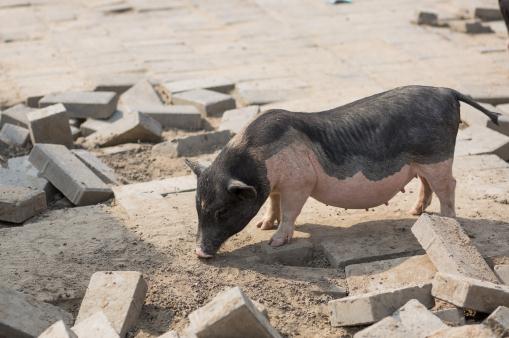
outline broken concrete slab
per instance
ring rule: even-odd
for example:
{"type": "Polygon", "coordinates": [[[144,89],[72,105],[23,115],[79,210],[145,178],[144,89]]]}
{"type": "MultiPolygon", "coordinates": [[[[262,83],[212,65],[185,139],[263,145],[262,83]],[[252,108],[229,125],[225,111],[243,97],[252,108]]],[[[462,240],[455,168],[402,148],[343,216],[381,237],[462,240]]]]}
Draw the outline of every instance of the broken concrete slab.
{"type": "Polygon", "coordinates": [[[472,126],[459,131],[455,151],[455,156],[475,155],[484,154],[494,154],[500,157],[504,160],[509,160],[509,137],[485,127],[479,126],[472,126]]]}
{"type": "Polygon", "coordinates": [[[505,306],[499,306],[496,310],[487,317],[483,322],[483,324],[489,327],[497,336],[502,337],[509,337],[509,308],[505,306]]]}
{"type": "MultiPolygon", "coordinates": [[[[41,177],[28,175],[23,172],[18,171],[10,169],[0,168],[0,185],[18,186],[27,188],[35,190],[39,190],[45,192],[47,201],[53,200],[55,193],[55,189],[46,179],[41,177]]],[[[38,173],[37,169],[33,168],[37,171],[35,172],[38,173]]]]}
{"type": "Polygon", "coordinates": [[[482,324],[478,324],[474,325],[466,325],[458,327],[446,328],[439,330],[425,338],[499,338],[496,334],[492,332],[490,328],[482,324]]]}
{"type": "Polygon", "coordinates": [[[223,131],[215,131],[178,138],[155,145],[152,149],[152,156],[154,157],[161,156],[173,158],[185,156],[195,156],[203,154],[212,153],[224,147],[228,143],[232,136],[230,130],[225,130],[223,131]]]}
{"type": "Polygon", "coordinates": [[[206,305],[196,310],[189,315],[190,325],[188,330],[200,338],[225,337],[225,338],[244,337],[248,338],[263,337],[281,337],[279,333],[272,327],[268,321],[256,308],[250,299],[243,293],[239,287],[234,287],[219,294],[206,305]]]}
{"type": "Polygon", "coordinates": [[[0,141],[6,144],[15,146],[24,147],[27,143],[29,139],[30,134],[28,129],[8,123],[5,123],[0,130],[0,141]]]}
{"type": "Polygon", "coordinates": [[[399,308],[412,299],[416,299],[427,308],[433,307],[434,301],[431,294],[431,284],[425,284],[416,286],[372,292],[370,293],[333,300],[329,302],[330,317],[331,325],[335,327],[342,326],[351,326],[369,324],[376,322],[390,315],[399,308]]]}
{"type": "Polygon", "coordinates": [[[76,149],[72,151],[75,156],[79,159],[99,177],[104,183],[109,184],[113,184],[115,185],[119,183],[118,177],[115,173],[115,171],[90,152],[86,150],[76,149]]]}
{"type": "Polygon", "coordinates": [[[111,124],[108,128],[103,128],[88,136],[85,141],[86,145],[91,147],[96,146],[111,146],[133,142],[158,142],[161,138],[162,129],[160,123],[151,118],[138,112],[135,112],[127,115],[111,124]]]}
{"type": "Polygon", "coordinates": [[[497,276],[501,282],[509,286],[509,265],[497,265],[494,267],[494,271],[497,276]]]}
{"type": "Polygon", "coordinates": [[[418,255],[420,256],[405,257],[351,265],[348,265],[345,269],[349,292],[350,295],[358,295],[371,292],[404,287],[419,284],[431,283],[436,272],[436,269],[432,263],[426,255],[418,255]]]}
{"type": "Polygon", "coordinates": [[[14,223],[22,223],[47,208],[45,191],[18,186],[0,185],[0,221],[4,221],[14,223]]]}
{"type": "Polygon", "coordinates": [[[28,121],[27,114],[35,109],[26,106],[23,104],[18,104],[3,111],[1,116],[0,122],[0,126],[2,126],[6,123],[14,124],[14,125],[23,127],[28,129],[28,121]]]}
{"type": "Polygon", "coordinates": [[[261,246],[264,256],[264,260],[272,263],[276,261],[284,265],[295,266],[305,266],[308,260],[312,258],[313,254],[314,247],[310,240],[306,239],[294,239],[291,243],[278,247],[273,247],[268,244],[264,244],[261,246]]]}
{"type": "Polygon", "coordinates": [[[37,337],[40,338],[78,338],[78,336],[61,320],[59,320],[48,328],[41,334],[37,337]]]}
{"type": "Polygon", "coordinates": [[[474,11],[474,17],[479,19],[485,22],[496,21],[503,20],[503,17],[499,7],[476,7],[474,11]]]}
{"type": "Polygon", "coordinates": [[[432,293],[434,297],[453,304],[459,307],[473,309],[477,311],[489,313],[495,310],[499,305],[509,306],[509,286],[502,285],[458,275],[448,274],[439,272],[435,276],[433,283],[432,293]]]}
{"type": "Polygon", "coordinates": [[[198,130],[202,128],[202,117],[200,112],[196,107],[188,105],[160,105],[156,106],[139,107],[138,111],[148,116],[159,122],[163,128],[173,128],[185,130],[198,130]]]}
{"type": "Polygon", "coordinates": [[[74,205],[88,205],[103,202],[111,197],[112,193],[111,189],[103,182],[82,162],[69,150],[63,146],[59,145],[45,144],[36,144],[29,156],[30,162],[40,171],[40,175],[49,181],[71,201],[74,205]]]}
{"type": "Polygon", "coordinates": [[[29,122],[30,137],[33,145],[40,143],[62,144],[69,148],[72,146],[73,142],[66,108],[61,104],[57,104],[41,109],[35,110],[26,114],[29,122]]]}
{"type": "Polygon", "coordinates": [[[38,177],[38,171],[28,160],[28,155],[26,156],[15,157],[8,159],[7,163],[7,167],[9,170],[24,174],[29,176],[38,177]]]}
{"type": "Polygon", "coordinates": [[[94,273],[91,278],[76,319],[76,325],[80,325],[80,323],[99,311],[103,312],[110,322],[115,330],[121,337],[125,337],[127,331],[135,325],[144,302],[145,295],[147,291],[147,285],[140,272],[132,271],[104,271],[94,273]]]}
{"type": "Polygon", "coordinates": [[[448,327],[444,323],[417,300],[412,299],[400,308],[392,315],[383,319],[367,328],[355,333],[354,338],[366,338],[370,337],[391,338],[413,338],[426,337],[436,331],[448,327]]]}
{"type": "Polygon", "coordinates": [[[449,325],[457,326],[464,325],[465,321],[464,310],[456,307],[445,309],[439,310],[434,312],[434,314],[444,322],[449,325]]]}
{"type": "Polygon", "coordinates": [[[229,130],[235,134],[239,133],[249,122],[255,118],[259,111],[259,106],[249,106],[225,111],[222,117],[220,127],[219,125],[219,130],[229,130]]]}
{"type": "Polygon", "coordinates": [[[71,314],[53,305],[38,301],[33,297],[20,292],[2,287],[0,290],[0,309],[8,309],[8,311],[0,311],[0,331],[5,337],[14,338],[36,337],[58,320],[62,320],[65,324],[70,325],[73,319],[71,314]]]}
{"type": "Polygon", "coordinates": [[[39,102],[39,107],[43,108],[49,106],[56,104],[63,104],[65,107],[69,118],[101,118],[105,119],[110,117],[115,111],[117,106],[118,96],[115,92],[100,92],[92,91],[90,92],[68,92],[46,95],[39,102]]]}
{"type": "Polygon", "coordinates": [[[119,108],[126,113],[139,111],[140,108],[144,107],[148,107],[162,105],[162,102],[159,96],[149,81],[145,80],[141,80],[121,95],[119,101],[119,108]]]}
{"type": "Polygon", "coordinates": [[[483,24],[480,20],[463,20],[459,21],[453,20],[449,22],[449,26],[452,31],[469,34],[479,34],[494,33],[491,27],[483,24]]]}
{"type": "Polygon", "coordinates": [[[182,92],[187,91],[199,89],[205,89],[223,93],[228,93],[234,89],[235,85],[231,80],[225,78],[217,77],[210,77],[208,78],[192,79],[167,82],[161,84],[161,86],[165,92],[171,97],[171,95],[182,92]]]}
{"type": "Polygon", "coordinates": [[[235,108],[235,100],[229,95],[224,94],[204,89],[196,89],[198,90],[187,91],[175,94],[172,98],[173,104],[180,105],[193,105],[205,116],[212,116],[214,117],[221,116],[224,111],[235,108]]]}
{"type": "Polygon", "coordinates": [[[456,274],[494,283],[499,283],[498,279],[461,226],[455,219],[433,215],[422,214],[413,226],[411,230],[419,242],[426,251],[429,258],[440,272],[456,274]]]}
{"type": "Polygon", "coordinates": [[[81,322],[76,321],[75,325],[72,327],[72,331],[79,337],[111,338],[116,338],[125,337],[125,335],[119,335],[117,331],[113,326],[106,315],[101,311],[99,311],[88,317],[80,321],[81,322]]]}

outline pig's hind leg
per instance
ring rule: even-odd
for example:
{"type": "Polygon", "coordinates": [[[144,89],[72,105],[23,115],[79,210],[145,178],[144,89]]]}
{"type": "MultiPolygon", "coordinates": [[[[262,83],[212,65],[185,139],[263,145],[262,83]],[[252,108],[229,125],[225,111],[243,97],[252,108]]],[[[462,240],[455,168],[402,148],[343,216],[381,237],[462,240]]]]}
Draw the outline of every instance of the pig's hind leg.
{"type": "Polygon", "coordinates": [[[280,224],[281,220],[281,216],[280,195],[279,193],[274,192],[269,195],[269,203],[262,221],[257,223],[257,227],[263,230],[268,230],[276,228],[276,223],[280,224]]]}
{"type": "Polygon", "coordinates": [[[441,215],[448,217],[455,217],[455,193],[456,181],[452,174],[452,169],[453,159],[448,160],[433,164],[422,165],[418,165],[417,169],[419,176],[423,176],[428,181],[432,191],[436,194],[440,202],[441,215]]]}
{"type": "Polygon", "coordinates": [[[420,181],[421,181],[418,200],[417,201],[415,205],[411,210],[410,213],[413,215],[421,215],[426,209],[430,204],[432,199],[432,190],[426,178],[419,176],[420,181]]]}

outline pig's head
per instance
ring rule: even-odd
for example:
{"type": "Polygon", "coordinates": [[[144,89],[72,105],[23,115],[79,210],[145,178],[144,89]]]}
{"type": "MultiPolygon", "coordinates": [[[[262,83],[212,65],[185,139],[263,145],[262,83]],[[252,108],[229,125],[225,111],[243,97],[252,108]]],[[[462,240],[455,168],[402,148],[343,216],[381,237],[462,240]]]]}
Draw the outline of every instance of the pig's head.
{"type": "Polygon", "coordinates": [[[207,167],[193,161],[186,159],[186,163],[197,176],[196,205],[198,217],[198,226],[196,254],[202,258],[211,258],[226,240],[243,229],[257,213],[266,198],[266,194],[253,184],[234,176],[221,166],[213,164],[207,167]]]}

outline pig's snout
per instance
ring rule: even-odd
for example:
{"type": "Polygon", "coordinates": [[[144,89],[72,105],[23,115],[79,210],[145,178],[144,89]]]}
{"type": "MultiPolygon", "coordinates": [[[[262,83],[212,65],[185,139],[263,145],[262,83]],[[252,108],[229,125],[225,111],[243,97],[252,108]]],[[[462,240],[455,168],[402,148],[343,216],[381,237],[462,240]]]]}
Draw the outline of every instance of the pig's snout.
{"type": "Polygon", "coordinates": [[[197,256],[200,258],[211,258],[214,256],[209,254],[208,254],[203,251],[200,247],[197,247],[195,251],[197,256]]]}

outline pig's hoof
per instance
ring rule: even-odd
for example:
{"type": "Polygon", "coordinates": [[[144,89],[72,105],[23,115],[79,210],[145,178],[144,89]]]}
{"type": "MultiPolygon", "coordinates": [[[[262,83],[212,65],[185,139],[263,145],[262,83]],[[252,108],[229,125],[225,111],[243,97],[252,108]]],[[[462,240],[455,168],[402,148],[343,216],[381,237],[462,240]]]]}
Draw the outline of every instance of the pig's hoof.
{"type": "Polygon", "coordinates": [[[423,212],[423,210],[419,208],[414,208],[409,211],[411,215],[416,216],[418,216],[422,214],[423,212]]]}
{"type": "Polygon", "coordinates": [[[292,234],[288,234],[287,236],[286,234],[282,236],[278,236],[274,235],[269,241],[269,245],[270,245],[273,247],[277,247],[290,243],[291,237],[292,239],[292,234]]]}
{"type": "Polygon", "coordinates": [[[269,230],[276,229],[277,227],[274,220],[263,220],[257,223],[257,227],[261,229],[262,230],[269,230]]]}

